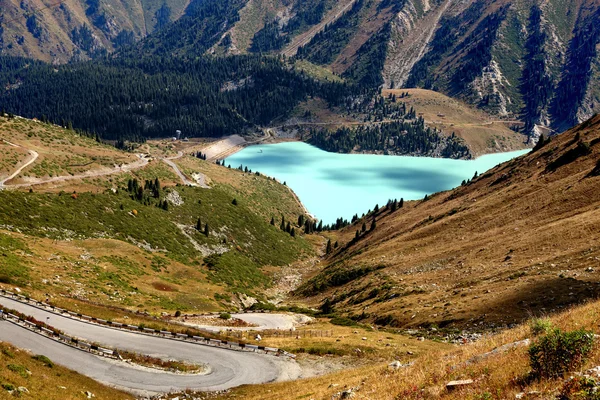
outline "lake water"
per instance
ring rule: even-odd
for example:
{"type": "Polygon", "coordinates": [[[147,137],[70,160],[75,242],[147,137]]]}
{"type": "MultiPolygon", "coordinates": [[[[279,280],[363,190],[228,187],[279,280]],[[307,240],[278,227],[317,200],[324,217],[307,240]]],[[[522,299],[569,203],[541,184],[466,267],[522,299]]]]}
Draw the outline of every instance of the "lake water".
{"type": "Polygon", "coordinates": [[[474,160],[456,160],[435,158],[329,153],[302,142],[288,142],[286,143],[250,146],[226,159],[225,163],[233,168],[243,165],[252,170],[276,178],[293,189],[310,213],[327,224],[334,222],[339,217],[351,219],[353,215],[365,213],[377,204],[384,205],[392,198],[410,200],[422,199],[424,195],[454,188],[460,185],[462,181],[472,178],[476,171],[480,174],[499,164],[528,152],[527,150],[485,155],[474,160]]]}

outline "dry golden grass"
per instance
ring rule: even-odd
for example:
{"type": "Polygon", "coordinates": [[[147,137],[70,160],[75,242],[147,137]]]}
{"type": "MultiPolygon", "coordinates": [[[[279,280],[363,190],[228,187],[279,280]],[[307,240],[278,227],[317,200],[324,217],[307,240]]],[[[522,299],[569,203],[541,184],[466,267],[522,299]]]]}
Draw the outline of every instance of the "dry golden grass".
{"type": "Polygon", "coordinates": [[[384,97],[393,94],[397,96],[397,102],[404,102],[408,108],[413,107],[419,116],[423,117],[428,125],[439,129],[448,134],[454,133],[465,140],[472,152],[477,156],[493,152],[498,152],[522,149],[526,147],[524,143],[526,137],[509,129],[510,125],[521,126],[521,122],[504,122],[493,116],[457,100],[440,93],[423,89],[396,89],[381,91],[384,97]],[[408,97],[400,98],[401,93],[409,93],[408,97]]]}
{"type": "MultiPolygon", "coordinates": [[[[575,130],[557,137],[541,150],[500,166],[468,185],[432,196],[426,201],[406,202],[404,208],[392,213],[385,209],[377,215],[377,229],[355,243],[349,244],[361,222],[338,233],[340,249],[327,260],[324,271],[316,278],[324,281],[326,272],[361,266],[379,266],[383,268],[335,288],[327,289],[304,301],[317,306],[326,297],[337,300],[336,311],[358,316],[364,311],[369,322],[385,315],[392,326],[453,325],[474,329],[518,323],[532,314],[550,313],[600,295],[600,277],[597,271],[600,254],[600,216],[597,211],[600,202],[599,177],[587,177],[600,156],[600,121],[597,117],[593,126],[577,131],[583,142],[592,143],[591,154],[559,168],[553,172],[546,170],[546,165],[574,147],[575,130]],[[370,298],[364,296],[375,289],[381,290],[370,298]]],[[[310,293],[310,285],[306,285],[304,293],[310,293]]]]}
{"type": "MultiPolygon", "coordinates": [[[[412,366],[395,370],[382,363],[337,372],[320,377],[282,383],[238,388],[219,398],[230,399],[236,398],[253,399],[328,399],[343,390],[353,387],[356,399],[386,400],[399,399],[513,399],[517,393],[538,391],[539,395],[527,398],[544,399],[554,398],[563,383],[563,379],[553,380],[529,381],[527,377],[530,370],[526,346],[519,346],[480,357],[504,344],[508,344],[532,337],[529,326],[524,324],[517,327],[464,346],[440,346],[417,355],[412,366]],[[448,391],[445,384],[455,379],[473,379],[475,383],[460,390],[448,391]]],[[[562,330],[586,329],[598,333],[600,329],[600,302],[596,301],[570,309],[552,317],[552,322],[562,330]]],[[[586,363],[581,368],[581,372],[600,364],[600,347],[596,342],[596,347],[586,363]]]]}
{"type": "MultiPolygon", "coordinates": [[[[80,136],[74,132],[54,125],[42,123],[38,121],[20,118],[8,119],[0,116],[0,140],[6,140],[12,143],[37,152],[39,156],[35,162],[26,168],[8,184],[13,184],[35,182],[42,178],[61,176],[77,175],[90,171],[99,171],[113,169],[115,165],[134,162],[138,158],[134,155],[120,151],[111,146],[98,143],[92,139],[80,136]]],[[[4,163],[6,153],[2,153],[2,159],[4,163]]],[[[3,165],[2,170],[8,168],[3,165]]]]}
{"type": "MultiPolygon", "coordinates": [[[[14,232],[2,231],[1,234],[27,243],[28,252],[15,252],[14,257],[23,265],[29,266],[29,286],[22,289],[32,296],[44,301],[46,293],[50,294],[52,303],[82,313],[99,317],[104,316],[119,322],[125,322],[122,313],[112,311],[105,314],[101,307],[89,307],[88,303],[106,306],[113,306],[135,311],[141,310],[160,315],[160,312],[179,306],[202,311],[216,311],[220,308],[215,301],[214,294],[223,293],[225,289],[212,283],[207,279],[205,270],[196,266],[187,266],[158,254],[150,254],[134,245],[122,241],[109,239],[95,239],[68,241],[55,241],[43,238],[35,238],[14,232]],[[134,292],[129,292],[125,289],[130,286],[137,288],[134,292]],[[85,303],[74,299],[86,299],[85,303]]],[[[131,322],[132,315],[126,314],[131,322]]]]}
{"type": "MultiPolygon", "coordinates": [[[[76,372],[55,364],[50,368],[46,362],[31,358],[35,355],[16,348],[6,343],[0,343],[0,399],[22,398],[29,399],[60,400],[82,399],[86,398],[85,392],[90,392],[94,394],[96,399],[135,399],[131,395],[103,385],[76,372]],[[11,386],[16,388],[21,387],[26,387],[29,393],[23,393],[19,396],[9,394],[6,388],[11,388],[11,386]],[[8,365],[17,366],[9,370],[8,365]],[[22,376],[20,371],[26,371],[22,376]]],[[[60,362],[60,360],[50,360],[54,362],[60,362]]]]}

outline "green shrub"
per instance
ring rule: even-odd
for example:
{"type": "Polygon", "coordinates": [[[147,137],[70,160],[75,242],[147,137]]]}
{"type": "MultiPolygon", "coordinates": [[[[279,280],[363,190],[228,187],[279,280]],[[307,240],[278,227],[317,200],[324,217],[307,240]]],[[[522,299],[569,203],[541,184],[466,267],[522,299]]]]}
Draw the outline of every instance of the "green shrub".
{"type": "Polygon", "coordinates": [[[26,378],[30,375],[29,374],[26,368],[23,366],[15,364],[8,364],[7,367],[7,369],[18,374],[19,375],[24,378],[26,378]]]}
{"type": "Polygon", "coordinates": [[[54,365],[52,361],[47,357],[43,355],[36,355],[31,357],[34,358],[32,359],[39,361],[49,368],[53,368],[54,365]]]}
{"type": "Polygon", "coordinates": [[[330,323],[334,324],[334,325],[350,327],[355,327],[359,325],[356,322],[351,319],[344,317],[335,317],[330,320],[330,323]]]}
{"type": "Polygon", "coordinates": [[[552,323],[549,319],[545,318],[533,318],[530,322],[530,327],[532,335],[536,336],[549,333],[554,327],[552,323]]]}
{"type": "Polygon", "coordinates": [[[12,391],[16,390],[15,386],[9,383],[4,383],[0,386],[7,391],[12,391]]]}
{"type": "Polygon", "coordinates": [[[565,382],[556,400],[600,400],[600,392],[597,388],[597,384],[593,379],[580,376],[576,376],[565,382]]]}
{"type": "Polygon", "coordinates": [[[9,358],[15,358],[15,354],[13,352],[6,348],[3,348],[2,350],[2,354],[9,358]]]}
{"type": "Polygon", "coordinates": [[[232,318],[231,314],[226,312],[222,313],[221,312],[220,317],[221,319],[228,320],[232,318]]]}
{"type": "Polygon", "coordinates": [[[532,369],[532,377],[537,378],[552,378],[559,377],[568,372],[575,370],[585,361],[593,346],[594,337],[591,332],[583,330],[579,330],[568,332],[564,332],[557,328],[550,331],[529,347],[530,365],[532,369]]]}

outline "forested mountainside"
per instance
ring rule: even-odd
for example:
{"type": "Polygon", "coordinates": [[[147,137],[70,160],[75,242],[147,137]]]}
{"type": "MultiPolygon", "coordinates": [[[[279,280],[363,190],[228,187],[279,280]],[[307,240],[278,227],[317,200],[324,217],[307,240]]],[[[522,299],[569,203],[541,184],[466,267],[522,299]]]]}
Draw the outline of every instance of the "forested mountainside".
{"type": "Polygon", "coordinates": [[[538,137],[543,126],[561,131],[591,116],[600,105],[600,59],[597,51],[600,35],[597,21],[600,17],[600,4],[597,0],[556,2],[541,2],[476,0],[465,2],[409,0],[352,0],[334,3],[326,0],[297,1],[257,0],[228,0],[216,3],[209,1],[194,3],[188,8],[187,16],[138,46],[142,54],[236,54],[249,52],[294,56],[327,69],[345,79],[364,86],[393,88],[416,87],[436,90],[463,100],[505,119],[524,121],[527,135],[538,137]]]}
{"type": "Polygon", "coordinates": [[[319,96],[335,104],[354,91],[346,84],[320,82],[294,70],[278,59],[253,56],[240,56],[214,59],[206,58],[195,59],[151,56],[140,60],[122,57],[108,61],[86,62],[55,67],[44,63],[9,57],[0,57],[0,82],[7,90],[0,94],[0,106],[11,113],[48,120],[64,126],[71,124],[76,128],[99,134],[102,138],[111,139],[143,137],[162,137],[173,135],[176,130],[182,130],[187,137],[220,136],[254,130],[259,125],[264,126],[277,116],[287,113],[308,96],[319,96]]]}
{"type": "Polygon", "coordinates": [[[126,45],[131,44],[153,32],[163,28],[183,15],[190,0],[64,0],[60,1],[40,0],[19,1],[15,0],[4,0],[0,8],[0,54],[27,57],[51,62],[60,63],[102,56],[126,45]]]}
{"type": "MultiPolygon", "coordinates": [[[[337,2],[330,0],[193,0],[188,4],[180,3],[140,4],[140,10],[155,10],[141,21],[132,17],[125,23],[105,10],[117,11],[118,7],[101,1],[89,0],[81,7],[80,20],[72,18],[62,45],[53,43],[54,31],[46,29],[41,19],[47,14],[54,16],[73,1],[35,13],[22,9],[4,12],[0,25],[2,54],[22,54],[47,61],[63,62],[106,55],[117,49],[117,58],[221,56],[249,54],[291,57],[362,89],[417,87],[436,90],[483,109],[504,120],[524,122],[524,132],[534,138],[549,128],[562,131],[597,112],[600,104],[600,29],[595,22],[600,18],[599,0],[533,3],[522,0],[473,0],[465,2],[410,0],[348,0],[337,2]],[[22,40],[15,35],[15,24],[28,29],[22,40]]],[[[265,121],[250,118],[242,112],[242,117],[251,124],[265,121]]],[[[57,22],[54,27],[64,26],[57,22]]]]}

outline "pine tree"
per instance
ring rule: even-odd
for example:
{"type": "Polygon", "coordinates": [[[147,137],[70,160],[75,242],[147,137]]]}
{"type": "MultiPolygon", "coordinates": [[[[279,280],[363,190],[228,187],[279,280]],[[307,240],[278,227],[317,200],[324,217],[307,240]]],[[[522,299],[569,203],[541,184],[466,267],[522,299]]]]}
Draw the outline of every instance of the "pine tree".
{"type": "Polygon", "coordinates": [[[292,228],[290,234],[293,238],[294,237],[296,236],[295,229],[296,228],[292,228]]]}
{"type": "Polygon", "coordinates": [[[290,233],[292,228],[291,229],[291,225],[289,221],[288,220],[286,227],[285,226],[285,231],[288,233],[290,233]]]}
{"type": "Polygon", "coordinates": [[[236,206],[238,205],[238,203],[236,199],[234,198],[232,202],[233,205],[236,206]]]}
{"type": "Polygon", "coordinates": [[[398,206],[400,207],[398,208],[402,208],[404,204],[404,200],[405,199],[401,198],[398,206]]]}
{"type": "Polygon", "coordinates": [[[372,223],[370,229],[370,231],[373,231],[376,227],[376,220],[377,219],[373,218],[372,223]]]}
{"type": "Polygon", "coordinates": [[[326,247],[326,254],[327,254],[331,253],[332,249],[331,241],[332,240],[328,239],[326,247]]]}
{"type": "Polygon", "coordinates": [[[366,224],[367,223],[363,222],[361,230],[363,233],[366,232],[366,224]]]}
{"type": "Polygon", "coordinates": [[[275,224],[274,216],[273,218],[272,216],[270,223],[270,224],[274,226],[275,224]]]}
{"type": "Polygon", "coordinates": [[[204,228],[204,232],[205,236],[207,236],[208,238],[209,234],[209,227],[207,223],[206,223],[204,228]]]}
{"type": "Polygon", "coordinates": [[[202,232],[202,225],[201,218],[198,218],[196,225],[196,230],[200,232],[202,232]]]}

